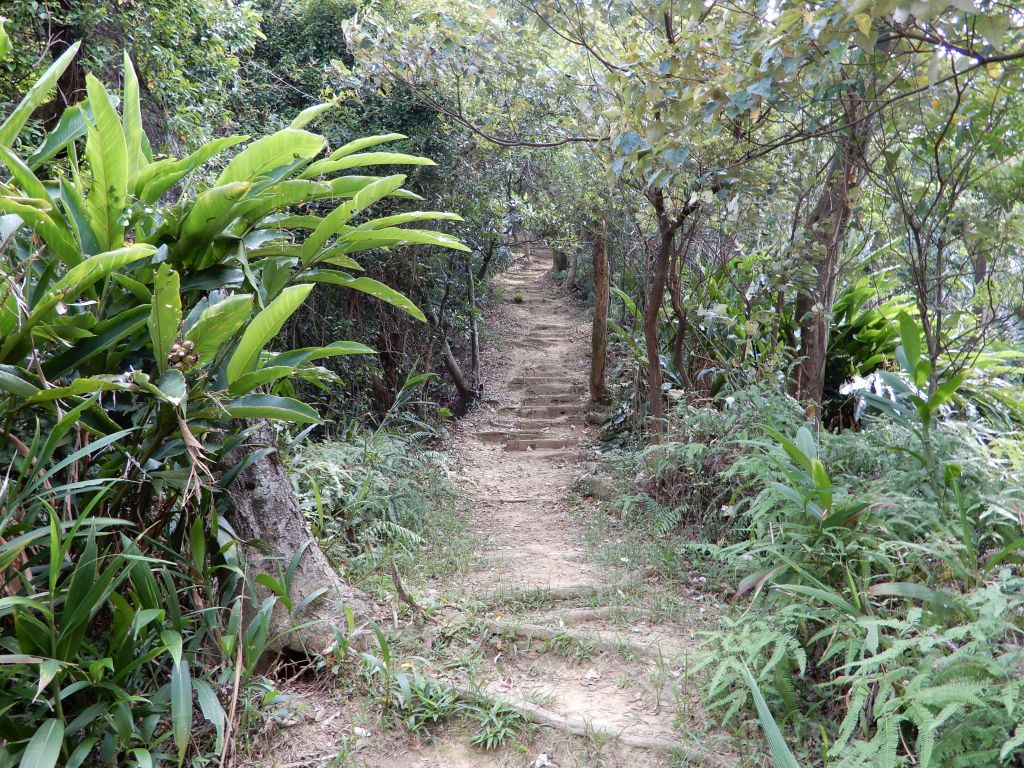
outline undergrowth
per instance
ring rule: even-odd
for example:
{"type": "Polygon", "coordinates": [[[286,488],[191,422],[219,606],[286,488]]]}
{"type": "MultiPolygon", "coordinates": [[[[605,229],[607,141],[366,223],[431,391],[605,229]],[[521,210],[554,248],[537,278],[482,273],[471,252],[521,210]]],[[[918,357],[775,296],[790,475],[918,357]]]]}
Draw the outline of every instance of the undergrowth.
{"type": "Polygon", "coordinates": [[[611,469],[630,486],[606,506],[613,524],[631,531],[629,557],[664,579],[691,583],[697,572],[732,594],[734,609],[717,630],[704,634],[708,652],[695,670],[704,674],[709,711],[737,729],[756,715],[744,673],[748,667],[803,763],[836,766],[1018,765],[1024,754],[1024,649],[1024,580],[1019,483],[1003,453],[983,424],[923,419],[907,408],[863,421],[861,430],[836,433],[811,429],[794,400],[765,388],[745,388],[700,405],[680,405],[674,411],[668,439],[637,454],[614,457],[611,469]]]}
{"type": "Polygon", "coordinates": [[[388,430],[383,432],[351,432],[346,440],[297,445],[289,460],[290,477],[301,508],[309,519],[320,546],[336,566],[354,577],[364,577],[390,560],[406,571],[421,576],[440,576],[465,566],[472,547],[460,530],[455,491],[450,482],[447,456],[427,448],[417,436],[388,430]]]}

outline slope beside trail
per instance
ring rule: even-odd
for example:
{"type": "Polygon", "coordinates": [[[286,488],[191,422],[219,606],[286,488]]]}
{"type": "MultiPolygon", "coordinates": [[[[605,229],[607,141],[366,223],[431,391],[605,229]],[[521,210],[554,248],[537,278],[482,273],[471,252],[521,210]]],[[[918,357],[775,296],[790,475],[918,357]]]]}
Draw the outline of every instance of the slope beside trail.
{"type": "MultiPolygon", "coordinates": [[[[655,768],[661,766],[732,766],[740,764],[701,707],[699,690],[689,677],[705,605],[700,594],[690,598],[664,592],[624,565],[614,567],[595,561],[585,539],[588,524],[581,517],[595,508],[576,494],[579,479],[597,470],[586,385],[589,360],[589,324],[550,277],[550,250],[535,248],[532,260],[521,259],[496,281],[502,290],[500,306],[490,315],[483,404],[460,423],[451,450],[465,524],[478,545],[474,557],[453,575],[411,588],[434,609],[432,618],[416,630],[402,633],[401,647],[423,673],[452,686],[483,714],[500,702],[498,721],[513,711],[533,724],[491,752],[470,744],[480,731],[480,717],[459,717],[416,738],[372,716],[373,707],[347,701],[338,716],[325,704],[316,719],[331,722],[336,744],[344,740],[347,762],[322,763],[387,768],[546,768],[655,768]],[[367,734],[353,741],[352,732],[367,734]]],[[[301,755],[326,754],[323,729],[312,723],[293,732],[281,766],[321,765],[314,760],[296,760],[298,743],[310,739],[301,755]]]]}

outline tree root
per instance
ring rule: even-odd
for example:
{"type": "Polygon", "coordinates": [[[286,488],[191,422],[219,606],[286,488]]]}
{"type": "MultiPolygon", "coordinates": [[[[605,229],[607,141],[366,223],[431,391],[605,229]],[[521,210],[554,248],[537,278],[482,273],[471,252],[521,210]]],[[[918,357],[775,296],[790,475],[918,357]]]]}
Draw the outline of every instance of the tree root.
{"type": "Polygon", "coordinates": [[[621,731],[598,727],[580,718],[565,716],[518,698],[501,697],[465,686],[438,681],[440,685],[447,686],[462,699],[480,703],[497,704],[516,712],[526,720],[537,725],[554,728],[578,737],[591,738],[603,741],[615,741],[625,746],[681,756],[720,768],[733,768],[736,764],[732,758],[672,739],[630,734],[621,731]]]}

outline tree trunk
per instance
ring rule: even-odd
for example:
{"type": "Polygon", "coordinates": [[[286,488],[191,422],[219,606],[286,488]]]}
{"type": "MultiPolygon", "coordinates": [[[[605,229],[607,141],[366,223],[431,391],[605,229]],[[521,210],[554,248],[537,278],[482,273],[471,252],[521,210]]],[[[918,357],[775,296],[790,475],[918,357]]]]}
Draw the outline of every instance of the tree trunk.
{"type": "Polygon", "coordinates": [[[457,415],[463,415],[468,408],[479,396],[479,392],[466,378],[451,348],[446,335],[440,325],[438,315],[429,301],[425,301],[421,306],[425,306],[427,310],[427,315],[432,325],[440,335],[442,358],[445,368],[458,392],[459,398],[459,403],[455,410],[457,415]]]}
{"type": "Polygon", "coordinates": [[[805,225],[815,252],[812,256],[815,275],[809,290],[801,291],[796,298],[795,313],[801,330],[800,349],[801,360],[795,371],[795,396],[821,406],[827,354],[839,263],[848,231],[851,211],[850,196],[859,182],[865,147],[871,132],[871,120],[865,117],[866,103],[857,97],[848,98],[845,110],[850,129],[836,148],[821,195],[809,215],[805,225]]]}
{"type": "MultiPolygon", "coordinates": [[[[290,585],[289,596],[294,607],[311,597],[311,604],[296,615],[291,615],[282,602],[278,602],[273,612],[270,631],[271,649],[287,649],[305,653],[322,653],[335,642],[335,629],[345,629],[344,608],[350,608],[359,624],[364,624],[378,615],[378,608],[367,595],[343,582],[314,539],[309,525],[297,504],[284,466],[277,450],[276,436],[268,423],[260,422],[242,445],[229,452],[224,459],[228,466],[236,465],[255,452],[268,447],[271,451],[257,459],[240,472],[228,489],[232,503],[227,517],[240,541],[250,576],[265,572],[280,580],[297,553],[302,553],[290,585]],[[327,590],[319,597],[313,597],[320,590],[327,590]]],[[[272,592],[258,583],[255,587],[258,601],[262,602],[272,592]]]]}
{"type": "Polygon", "coordinates": [[[552,271],[556,273],[566,271],[568,268],[568,260],[566,254],[560,249],[556,247],[551,247],[552,262],[552,271]]]}
{"type": "Polygon", "coordinates": [[[477,309],[475,291],[475,284],[471,262],[467,256],[466,263],[467,289],[470,307],[470,330],[471,352],[471,376],[473,388],[476,392],[480,385],[480,349],[477,316],[477,309]]]}
{"type": "Polygon", "coordinates": [[[575,285],[579,262],[578,253],[574,248],[568,257],[568,270],[565,282],[567,288],[572,289],[575,285]]]}
{"type": "Polygon", "coordinates": [[[589,384],[590,396],[592,401],[600,403],[608,400],[609,395],[605,381],[607,350],[608,317],[610,298],[610,272],[607,245],[607,230],[608,218],[606,212],[601,218],[599,229],[593,245],[593,268],[595,292],[595,304],[592,328],[591,366],[589,384]]]}

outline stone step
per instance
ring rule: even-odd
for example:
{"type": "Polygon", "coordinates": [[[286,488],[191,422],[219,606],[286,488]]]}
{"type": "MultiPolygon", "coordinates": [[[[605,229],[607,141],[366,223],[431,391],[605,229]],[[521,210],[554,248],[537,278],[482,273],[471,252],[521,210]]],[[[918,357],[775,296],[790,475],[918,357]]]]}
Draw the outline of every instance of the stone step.
{"type": "Polygon", "coordinates": [[[519,451],[549,449],[561,449],[577,447],[579,444],[579,438],[546,438],[526,439],[516,438],[505,443],[505,450],[510,451],[519,451]]]}
{"type": "Polygon", "coordinates": [[[523,406],[518,408],[516,412],[517,417],[531,419],[557,417],[569,414],[581,413],[586,410],[586,405],[582,403],[578,404],[546,405],[523,406]]]}
{"type": "Polygon", "coordinates": [[[521,402],[521,406],[546,406],[578,403],[581,399],[581,392],[579,393],[570,393],[554,395],[529,395],[523,398],[521,402]]]}
{"type": "Polygon", "coordinates": [[[565,424],[565,417],[560,417],[555,419],[520,419],[515,423],[515,428],[519,430],[538,432],[543,432],[565,424]]]}
{"type": "Polygon", "coordinates": [[[513,388],[518,388],[526,394],[536,396],[543,395],[560,396],[581,395],[586,392],[586,387],[579,385],[566,384],[565,383],[539,383],[519,386],[513,388]]]}
{"type": "Polygon", "coordinates": [[[487,444],[507,444],[513,441],[527,441],[535,439],[541,439],[545,437],[540,431],[523,431],[511,429],[507,430],[480,431],[472,433],[475,438],[487,444]]]}

